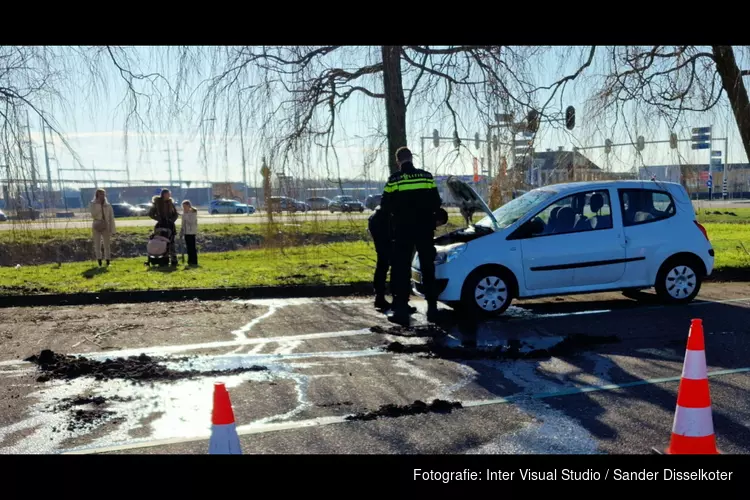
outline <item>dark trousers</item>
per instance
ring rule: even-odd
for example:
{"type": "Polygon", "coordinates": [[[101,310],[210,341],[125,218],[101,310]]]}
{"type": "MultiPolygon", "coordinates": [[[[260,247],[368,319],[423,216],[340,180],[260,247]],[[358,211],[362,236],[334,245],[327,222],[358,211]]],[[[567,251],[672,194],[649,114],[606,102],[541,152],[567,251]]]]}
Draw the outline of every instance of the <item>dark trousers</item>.
{"type": "Polygon", "coordinates": [[[393,242],[388,238],[381,238],[374,239],[374,242],[377,259],[376,266],[374,274],[373,283],[374,290],[376,295],[385,295],[386,291],[386,285],[388,272],[391,265],[391,261],[393,246],[393,242]]]}
{"type": "Polygon", "coordinates": [[[392,264],[391,287],[394,297],[394,308],[407,308],[411,289],[411,264],[415,250],[419,258],[425,298],[430,302],[436,301],[437,297],[435,293],[435,267],[434,262],[436,255],[433,238],[433,233],[404,233],[396,235],[392,264]]]}
{"type": "Polygon", "coordinates": [[[187,265],[198,265],[197,254],[196,239],[196,235],[184,235],[184,239],[185,241],[188,258],[187,265]]]}

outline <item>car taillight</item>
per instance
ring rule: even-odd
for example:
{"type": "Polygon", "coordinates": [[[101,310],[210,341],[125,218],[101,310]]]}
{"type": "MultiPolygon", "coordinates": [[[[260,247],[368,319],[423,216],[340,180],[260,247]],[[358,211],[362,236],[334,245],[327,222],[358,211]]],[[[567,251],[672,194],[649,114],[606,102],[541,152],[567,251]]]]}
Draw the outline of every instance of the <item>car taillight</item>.
{"type": "Polygon", "coordinates": [[[694,221],[696,225],[700,230],[703,234],[706,239],[709,240],[705,227],[700,224],[699,222],[695,221],[694,221]]]}

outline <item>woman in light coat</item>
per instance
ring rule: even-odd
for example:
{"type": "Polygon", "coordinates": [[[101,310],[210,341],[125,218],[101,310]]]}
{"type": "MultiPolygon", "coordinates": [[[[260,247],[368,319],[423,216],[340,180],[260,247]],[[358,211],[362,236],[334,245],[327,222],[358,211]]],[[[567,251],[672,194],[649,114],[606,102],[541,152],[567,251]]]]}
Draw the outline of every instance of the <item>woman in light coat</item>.
{"type": "Polygon", "coordinates": [[[90,210],[93,221],[92,225],[93,241],[96,258],[99,266],[102,266],[102,245],[104,249],[104,257],[107,266],[109,266],[111,257],[110,246],[110,237],[116,233],[113,208],[106,198],[106,193],[104,189],[96,189],[95,197],[90,204],[90,210]]]}
{"type": "Polygon", "coordinates": [[[197,214],[197,210],[192,206],[190,201],[186,200],[182,203],[183,213],[180,234],[180,238],[184,238],[188,256],[188,266],[198,266],[197,255],[196,238],[198,227],[197,214]]]}

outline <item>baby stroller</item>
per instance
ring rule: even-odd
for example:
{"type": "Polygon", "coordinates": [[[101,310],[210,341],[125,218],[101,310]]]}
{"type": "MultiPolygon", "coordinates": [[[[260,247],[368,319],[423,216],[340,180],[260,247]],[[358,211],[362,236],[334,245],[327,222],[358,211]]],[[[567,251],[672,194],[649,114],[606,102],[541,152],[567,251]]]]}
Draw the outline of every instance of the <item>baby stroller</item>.
{"type": "Polygon", "coordinates": [[[157,227],[151,235],[148,242],[147,247],[148,260],[145,265],[164,267],[169,266],[169,252],[171,243],[172,233],[171,229],[163,227],[157,227]]]}

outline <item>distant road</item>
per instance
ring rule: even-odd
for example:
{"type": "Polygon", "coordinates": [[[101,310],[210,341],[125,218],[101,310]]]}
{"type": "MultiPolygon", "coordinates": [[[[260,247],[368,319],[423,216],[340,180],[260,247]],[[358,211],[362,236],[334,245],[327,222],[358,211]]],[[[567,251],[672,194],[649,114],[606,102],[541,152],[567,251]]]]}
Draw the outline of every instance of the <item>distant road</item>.
{"type": "MultiPolygon", "coordinates": [[[[308,221],[355,220],[363,220],[368,218],[372,212],[366,209],[363,213],[349,213],[343,214],[339,212],[332,214],[326,211],[309,212],[305,214],[284,215],[274,214],[274,220],[290,224],[308,221]]],[[[199,212],[199,224],[261,224],[267,222],[266,213],[257,211],[254,215],[230,214],[212,215],[204,212],[199,212]]],[[[42,230],[43,229],[87,229],[91,227],[91,222],[89,218],[78,217],[74,219],[47,219],[43,222],[31,222],[24,224],[25,228],[42,230]]],[[[116,219],[116,227],[152,227],[155,222],[149,219],[116,219]]],[[[11,221],[0,223],[0,230],[10,230],[15,226],[11,221]]],[[[457,209],[451,208],[447,211],[458,213],[457,209]]]]}

